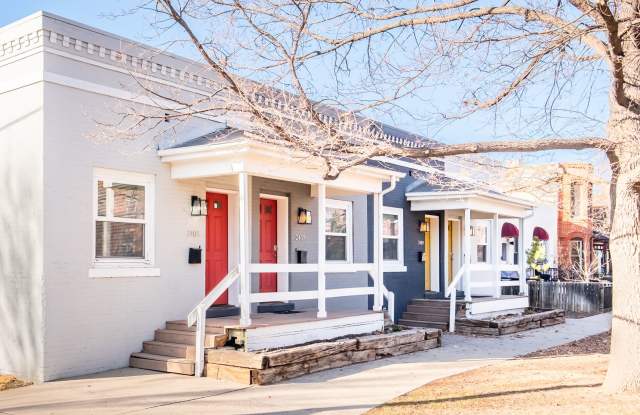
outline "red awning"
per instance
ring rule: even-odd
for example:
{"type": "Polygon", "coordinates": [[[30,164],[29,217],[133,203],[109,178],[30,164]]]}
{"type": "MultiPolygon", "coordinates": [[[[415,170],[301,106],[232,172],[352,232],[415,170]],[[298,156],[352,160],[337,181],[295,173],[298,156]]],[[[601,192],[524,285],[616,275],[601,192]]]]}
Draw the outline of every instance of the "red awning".
{"type": "Polygon", "coordinates": [[[502,227],[501,232],[501,237],[506,238],[517,238],[519,235],[519,231],[517,227],[511,223],[507,222],[505,222],[502,227]]]}
{"type": "Polygon", "coordinates": [[[533,236],[536,237],[540,240],[545,241],[549,240],[549,236],[546,230],[541,227],[535,227],[533,231],[533,236]]]}

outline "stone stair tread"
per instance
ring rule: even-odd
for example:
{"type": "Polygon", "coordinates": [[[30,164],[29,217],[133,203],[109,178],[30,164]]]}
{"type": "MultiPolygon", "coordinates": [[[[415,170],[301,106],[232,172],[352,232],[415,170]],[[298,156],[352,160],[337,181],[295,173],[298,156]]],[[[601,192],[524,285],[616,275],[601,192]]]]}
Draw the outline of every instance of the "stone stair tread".
{"type": "Polygon", "coordinates": [[[142,359],[154,360],[159,361],[176,363],[189,364],[194,364],[194,360],[190,359],[174,357],[170,356],[159,355],[141,352],[136,352],[131,354],[131,357],[142,359]]]}

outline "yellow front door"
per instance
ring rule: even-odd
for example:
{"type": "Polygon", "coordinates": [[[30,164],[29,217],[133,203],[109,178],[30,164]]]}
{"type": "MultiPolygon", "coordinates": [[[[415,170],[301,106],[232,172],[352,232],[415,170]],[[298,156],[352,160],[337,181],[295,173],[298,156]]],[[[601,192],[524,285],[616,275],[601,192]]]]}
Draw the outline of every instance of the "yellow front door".
{"type": "Polygon", "coordinates": [[[449,284],[452,282],[453,276],[453,222],[448,220],[448,233],[447,231],[448,239],[448,276],[448,280],[449,284]]]}
{"type": "Polygon", "coordinates": [[[426,216],[424,219],[426,226],[424,234],[424,258],[425,280],[425,290],[430,292],[431,288],[431,240],[431,234],[430,219],[426,216]]]}

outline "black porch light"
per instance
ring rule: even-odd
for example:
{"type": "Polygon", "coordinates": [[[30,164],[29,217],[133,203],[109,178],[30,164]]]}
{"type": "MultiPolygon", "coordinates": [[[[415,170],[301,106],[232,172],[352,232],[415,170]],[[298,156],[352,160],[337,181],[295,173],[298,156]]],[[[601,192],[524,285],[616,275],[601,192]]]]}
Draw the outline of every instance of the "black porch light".
{"type": "Polygon", "coordinates": [[[300,224],[311,224],[312,220],[311,211],[303,208],[298,208],[298,212],[297,223],[300,224]]]}
{"type": "Polygon", "coordinates": [[[191,216],[207,216],[208,212],[208,208],[206,199],[201,199],[200,197],[193,195],[191,198],[191,216]]]}

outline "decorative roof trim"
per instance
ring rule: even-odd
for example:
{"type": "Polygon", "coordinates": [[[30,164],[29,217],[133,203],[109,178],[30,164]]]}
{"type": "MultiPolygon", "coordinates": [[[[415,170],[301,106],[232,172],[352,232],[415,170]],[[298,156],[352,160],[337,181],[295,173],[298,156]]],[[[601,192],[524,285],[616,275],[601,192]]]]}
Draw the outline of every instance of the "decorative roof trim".
{"type": "MultiPolygon", "coordinates": [[[[59,33],[49,29],[40,28],[0,44],[0,60],[4,59],[32,47],[43,44],[44,38],[48,44],[73,50],[77,53],[83,53],[98,61],[102,60],[125,67],[133,72],[166,80],[179,80],[185,82],[185,87],[197,87],[205,96],[214,85],[214,81],[199,74],[159,63],[150,58],[136,56],[77,38],[59,33]]],[[[370,120],[375,125],[380,125],[381,131],[372,131],[370,126],[359,125],[354,123],[350,128],[355,132],[364,133],[368,132],[379,140],[409,148],[425,148],[428,144],[421,138],[415,137],[421,141],[411,140],[405,137],[398,137],[383,131],[384,124],[370,120]]],[[[271,99],[261,94],[255,93],[255,102],[278,109],[283,109],[287,106],[283,100],[271,99]]],[[[337,118],[325,113],[320,113],[321,121],[328,123],[338,123],[337,118]]]]}

